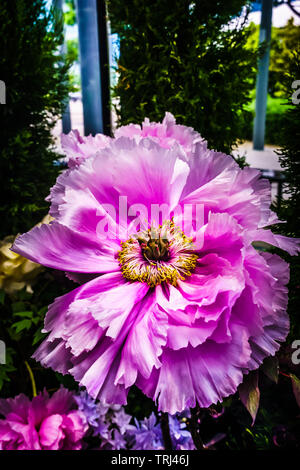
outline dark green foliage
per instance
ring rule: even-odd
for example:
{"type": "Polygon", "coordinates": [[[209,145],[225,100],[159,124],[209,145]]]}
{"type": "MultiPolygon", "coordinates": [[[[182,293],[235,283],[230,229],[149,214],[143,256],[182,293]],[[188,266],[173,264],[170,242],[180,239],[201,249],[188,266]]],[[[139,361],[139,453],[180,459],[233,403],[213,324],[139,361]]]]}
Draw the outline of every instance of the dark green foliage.
{"type": "MultiPolygon", "coordinates": [[[[284,116],[284,122],[281,137],[281,150],[278,152],[281,165],[284,169],[288,185],[285,191],[288,198],[283,202],[280,216],[288,222],[279,228],[286,235],[296,237],[300,237],[300,216],[299,212],[300,202],[300,148],[299,144],[300,140],[300,104],[293,103],[292,97],[297,98],[296,90],[292,88],[292,83],[296,80],[300,80],[300,49],[294,55],[294,60],[290,62],[290,66],[286,73],[284,81],[288,106],[284,116]]],[[[291,340],[300,338],[300,323],[299,319],[300,303],[299,293],[300,285],[300,264],[299,257],[295,257],[290,260],[291,264],[291,274],[289,304],[289,311],[291,319],[291,331],[290,336],[291,340]]]]}
{"type": "Polygon", "coordinates": [[[46,11],[45,0],[1,0],[0,9],[0,79],[6,83],[6,104],[0,106],[0,183],[2,194],[2,201],[0,209],[1,222],[0,239],[7,235],[28,230],[46,214],[48,205],[44,200],[59,171],[52,163],[58,157],[54,151],[51,130],[61,112],[62,103],[67,96],[70,86],[68,82],[68,64],[63,63],[58,51],[63,40],[61,19],[52,11],[46,11]]]}
{"type": "Polygon", "coordinates": [[[74,283],[68,280],[62,272],[51,270],[44,270],[37,278],[33,288],[33,293],[28,292],[24,289],[9,295],[0,290],[0,315],[1,319],[0,326],[0,339],[6,343],[6,365],[0,365],[0,397],[14,396],[20,393],[24,393],[31,397],[31,384],[25,361],[29,362],[33,371],[38,391],[46,387],[50,389],[59,387],[60,383],[67,382],[77,388],[71,376],[64,378],[53,371],[44,368],[30,357],[46,334],[40,332],[44,325],[44,318],[48,307],[55,298],[66,293],[76,287],[74,283]]]}
{"type": "Polygon", "coordinates": [[[166,110],[172,112],[180,123],[193,127],[200,132],[212,148],[230,153],[233,147],[241,136],[243,124],[247,117],[247,112],[243,110],[249,99],[249,92],[253,87],[256,62],[256,54],[245,46],[249,32],[244,27],[243,20],[234,18],[235,27],[229,29],[225,26],[236,16],[247,2],[243,0],[227,2],[204,0],[174,2],[170,0],[116,0],[107,2],[113,31],[120,35],[120,58],[118,66],[119,80],[113,92],[120,98],[119,123],[123,125],[132,122],[141,122],[146,116],[155,121],[161,120],[166,110]]]}
{"type": "MultiPolygon", "coordinates": [[[[286,95],[288,107],[285,114],[284,126],[281,138],[281,151],[278,152],[282,168],[283,167],[288,184],[286,192],[290,197],[285,206],[285,214],[288,220],[287,230],[292,234],[299,236],[300,232],[299,222],[300,216],[298,211],[300,200],[300,148],[299,144],[300,140],[300,103],[293,103],[293,97],[299,101],[300,93],[295,90],[292,86],[293,82],[300,79],[300,50],[294,54],[294,60],[291,62],[290,67],[285,76],[286,95]]],[[[299,82],[297,88],[300,89],[299,82]]]]}

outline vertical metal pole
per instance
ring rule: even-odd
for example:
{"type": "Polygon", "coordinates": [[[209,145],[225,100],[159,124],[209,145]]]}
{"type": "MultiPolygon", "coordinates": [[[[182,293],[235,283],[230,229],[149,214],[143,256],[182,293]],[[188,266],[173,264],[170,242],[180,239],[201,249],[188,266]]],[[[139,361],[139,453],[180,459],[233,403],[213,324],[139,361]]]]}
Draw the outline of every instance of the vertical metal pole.
{"type": "MultiPolygon", "coordinates": [[[[70,103],[69,98],[68,98],[63,111],[62,118],[62,132],[66,134],[70,132],[72,127],[71,124],[71,123],[70,103]]],[[[65,43],[63,46],[63,53],[65,53],[65,43]]]]}
{"type": "Polygon", "coordinates": [[[110,63],[109,59],[108,38],[108,28],[106,14],[106,4],[105,0],[97,0],[97,7],[98,29],[99,50],[100,62],[101,88],[102,105],[103,127],[103,133],[107,135],[111,135],[111,121],[110,98],[110,63]]]}
{"type": "MultiPolygon", "coordinates": [[[[62,115],[62,129],[63,133],[69,133],[71,130],[71,119],[70,110],[69,99],[68,99],[64,106],[64,107],[62,115]]],[[[62,16],[62,21],[63,19],[63,6],[64,0],[55,0],[54,3],[55,8],[60,11],[62,16]]],[[[63,44],[62,44],[60,52],[62,56],[66,56],[67,49],[65,40],[63,44]]]]}
{"type": "Polygon", "coordinates": [[[76,0],[77,17],[79,33],[81,79],[84,119],[84,126],[85,134],[108,133],[106,122],[105,91],[108,85],[105,81],[102,71],[106,58],[104,52],[108,45],[102,41],[102,34],[106,38],[104,28],[106,29],[105,16],[98,0],[76,0]]]}
{"type": "Polygon", "coordinates": [[[260,44],[266,41],[267,45],[264,55],[260,58],[259,62],[256,86],[256,103],[254,124],[253,143],[253,148],[256,150],[263,150],[264,148],[265,125],[267,100],[268,84],[269,56],[270,52],[271,27],[272,25],[272,14],[273,0],[262,0],[262,6],[260,30],[259,41],[260,44]]]}

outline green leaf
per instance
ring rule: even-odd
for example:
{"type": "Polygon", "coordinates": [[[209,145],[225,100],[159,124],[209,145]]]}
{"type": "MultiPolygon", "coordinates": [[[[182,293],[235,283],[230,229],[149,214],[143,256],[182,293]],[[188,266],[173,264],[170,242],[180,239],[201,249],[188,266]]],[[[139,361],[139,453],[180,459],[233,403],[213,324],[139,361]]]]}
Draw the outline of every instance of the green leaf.
{"type": "Polygon", "coordinates": [[[252,425],[253,427],[256,417],[259,406],[260,398],[260,392],[258,386],[258,371],[253,371],[248,374],[245,378],[243,383],[239,387],[239,395],[242,402],[250,414],[252,418],[252,425]]]}
{"type": "Polygon", "coordinates": [[[292,386],[295,398],[298,405],[300,408],[300,379],[296,376],[294,374],[290,374],[290,375],[292,382],[292,386]]]}
{"type": "Polygon", "coordinates": [[[12,325],[16,332],[17,333],[18,333],[24,330],[29,330],[32,324],[31,320],[29,319],[24,319],[12,325]]]}
{"type": "Polygon", "coordinates": [[[276,383],[278,383],[279,366],[277,357],[273,356],[275,357],[267,357],[263,362],[261,369],[266,376],[272,381],[276,383]]]}
{"type": "Polygon", "coordinates": [[[40,340],[44,338],[45,334],[46,333],[42,333],[41,330],[37,330],[37,331],[34,335],[32,345],[33,345],[37,344],[40,340]]]}
{"type": "Polygon", "coordinates": [[[17,312],[12,315],[15,316],[16,316],[28,318],[32,318],[33,314],[33,312],[31,311],[24,311],[20,312],[17,312]]]}

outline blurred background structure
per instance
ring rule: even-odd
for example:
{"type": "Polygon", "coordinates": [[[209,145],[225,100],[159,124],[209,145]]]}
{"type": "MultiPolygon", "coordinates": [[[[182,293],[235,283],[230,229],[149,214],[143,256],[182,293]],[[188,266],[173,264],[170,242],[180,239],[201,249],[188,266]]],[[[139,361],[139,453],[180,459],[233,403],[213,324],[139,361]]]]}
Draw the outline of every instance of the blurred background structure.
{"type": "MultiPolygon", "coordinates": [[[[237,2],[237,9],[234,1],[227,14],[233,17],[227,28],[236,31],[240,28],[244,31],[244,47],[254,51],[261,47],[260,55],[255,59],[258,64],[256,79],[253,71],[254,63],[248,55],[247,60],[249,69],[248,86],[237,87],[241,95],[249,93],[250,100],[240,99],[241,111],[235,110],[230,117],[224,110],[224,121],[231,122],[231,128],[227,142],[222,145],[206,136],[205,122],[198,116],[195,123],[187,118],[186,122],[195,127],[214,147],[245,159],[248,165],[264,170],[264,175],[272,181],[274,197],[282,194],[283,175],[278,174],[281,170],[276,150],[285,109],[284,104],[284,95],[281,75],[292,55],[292,51],[299,41],[300,9],[300,1],[261,0],[254,2],[237,2]],[[245,20],[245,8],[249,9],[245,20]],[[238,20],[244,21],[241,27],[238,20]]],[[[85,134],[100,132],[110,134],[116,126],[127,122],[121,109],[134,101],[133,96],[121,84],[128,79],[124,71],[127,67],[127,60],[139,60],[143,49],[132,42],[133,55],[129,58],[123,35],[125,30],[118,17],[119,3],[100,0],[54,0],[55,5],[64,10],[65,25],[65,48],[69,56],[73,59],[72,78],[77,89],[70,94],[70,104],[54,132],[58,136],[63,129],[65,133],[71,127],[85,134]],[[124,60],[120,55],[123,46],[124,60]]],[[[180,84],[178,89],[169,88],[170,100],[164,100],[168,110],[180,116],[180,110],[174,101],[192,99],[180,92],[180,84]]],[[[192,88],[199,96],[193,98],[207,110],[207,97],[203,96],[203,87],[200,79],[197,93],[197,82],[192,88]]],[[[215,94],[218,82],[209,74],[207,85],[215,94]]],[[[216,119],[220,120],[217,104],[211,107],[216,119]]],[[[136,90],[136,100],[149,100],[149,96],[140,95],[136,90]]],[[[140,122],[144,116],[141,112],[131,119],[140,122]]],[[[144,102],[145,116],[148,107],[151,116],[151,106],[144,102]]],[[[162,83],[164,72],[164,65],[162,62],[160,82],[162,83]]],[[[160,120],[163,116],[157,108],[156,120],[160,120]]],[[[207,61],[206,67],[217,66],[207,61]]],[[[150,100],[157,100],[154,91],[150,100]]],[[[126,86],[133,88],[134,80],[132,85],[128,82],[126,86]]],[[[232,90],[232,100],[237,101],[232,90]]],[[[236,59],[232,56],[232,68],[236,59]]],[[[162,54],[161,61],[165,61],[166,57],[162,54]]],[[[246,73],[241,68],[237,73],[246,73]]],[[[148,68],[154,67],[149,61],[148,68]]],[[[229,38],[228,42],[234,42],[233,38],[229,38]]],[[[138,67],[148,67],[139,63],[138,67]]],[[[170,71],[170,81],[174,80],[170,71]]],[[[226,106],[233,107],[230,101],[226,106]]],[[[141,59],[146,61],[147,54],[141,59]]],[[[226,30],[226,24],[221,27],[226,30]]],[[[170,48],[170,55],[174,54],[170,48]]]]}
{"type": "MultiPolygon", "coordinates": [[[[265,32],[266,20],[273,29],[272,41],[262,59],[265,59],[264,74],[263,84],[269,92],[269,108],[264,101],[268,95],[262,96],[262,100],[253,100],[251,104],[252,116],[256,105],[260,101],[258,110],[265,109],[271,114],[279,114],[278,110],[280,103],[280,85],[275,82],[276,73],[280,72],[280,67],[284,66],[282,60],[288,49],[292,49],[290,42],[294,39],[294,45],[299,38],[299,32],[300,19],[299,15],[300,9],[300,1],[284,1],[261,0],[252,3],[250,12],[247,21],[248,27],[251,31],[249,42],[253,47],[258,46],[258,38],[260,33],[260,42],[271,40],[271,31],[265,32]],[[263,29],[260,26],[262,17],[261,13],[264,7],[263,29]],[[271,74],[269,86],[268,81],[269,61],[271,74]],[[268,60],[269,52],[271,47],[271,61],[268,60]],[[277,98],[279,102],[273,103],[272,99],[277,98]]],[[[80,66],[79,51],[80,33],[77,26],[89,21],[89,18],[82,18],[87,10],[93,19],[94,29],[89,23],[89,48],[85,53],[90,55],[94,43],[94,49],[101,47],[104,51],[108,49],[105,43],[99,45],[99,30],[105,28],[105,23],[99,24],[96,20],[101,21],[101,14],[106,21],[106,27],[108,38],[108,47],[110,86],[115,87],[118,79],[117,64],[120,53],[120,39],[118,34],[113,32],[109,18],[105,13],[105,2],[97,0],[87,0],[77,3],[73,0],[54,0],[54,3],[63,7],[66,21],[65,35],[68,52],[74,61],[72,69],[72,75],[77,87],[77,91],[71,94],[72,106],[71,114],[72,118],[72,128],[84,129],[83,119],[81,77],[83,73],[85,81],[89,71],[90,75],[100,68],[100,53],[91,59],[93,68],[85,58],[85,64],[80,66]],[[96,67],[96,60],[99,62],[96,67]],[[89,65],[90,70],[86,71],[89,65]]],[[[264,133],[260,127],[264,127],[264,116],[260,116],[258,124],[258,131],[265,144],[264,133]]],[[[269,129],[273,123],[267,128],[266,144],[276,144],[276,137],[271,138],[269,129]]],[[[116,116],[112,113],[113,126],[116,126],[116,116]]],[[[101,101],[94,99],[100,109],[101,115],[101,101]]],[[[99,123],[94,125],[99,133],[101,125],[99,123]]],[[[248,131],[247,138],[251,137],[251,132],[248,131]]],[[[104,86],[109,86],[107,80],[104,86]]],[[[99,85],[101,89],[100,77],[99,76],[99,85]]],[[[81,37],[85,34],[83,30],[81,37]]],[[[252,97],[255,98],[255,92],[252,97]]]]}

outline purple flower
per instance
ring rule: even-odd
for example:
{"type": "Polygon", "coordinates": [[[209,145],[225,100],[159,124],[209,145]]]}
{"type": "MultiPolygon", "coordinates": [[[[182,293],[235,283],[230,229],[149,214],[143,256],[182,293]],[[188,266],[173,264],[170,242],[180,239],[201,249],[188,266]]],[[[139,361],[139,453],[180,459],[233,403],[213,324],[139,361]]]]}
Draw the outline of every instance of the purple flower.
{"type": "MultiPolygon", "coordinates": [[[[286,310],[287,300],[288,266],[279,256],[255,250],[253,243],[262,241],[294,254],[298,251],[298,241],[273,233],[268,227],[278,221],[270,209],[271,195],[269,182],[260,178],[260,171],[250,168],[240,169],[231,157],[208,149],[205,142],[192,138],[190,146],[180,145],[180,139],[164,146],[166,132],[158,141],[150,137],[121,137],[110,140],[106,147],[86,159],[76,168],[62,172],[51,192],[51,214],[56,220],[49,225],[43,225],[17,238],[13,247],[14,251],[45,266],[66,271],[69,277],[82,284],[71,292],[55,300],[46,314],[44,332],[50,333],[33,356],[43,364],[64,374],[69,373],[94,397],[105,403],[125,404],[130,386],[135,385],[157,402],[160,410],[173,414],[199,403],[200,407],[207,407],[236,392],[244,374],[259,367],[265,357],[275,354],[290,329],[286,310]]],[[[190,136],[192,131],[182,126],[183,135],[190,136]]],[[[175,131],[177,125],[173,122],[170,127],[175,131]]]]}
{"type": "Polygon", "coordinates": [[[111,407],[107,404],[96,401],[88,395],[86,391],[82,391],[80,394],[74,397],[78,405],[78,409],[82,412],[89,425],[93,428],[93,435],[101,438],[101,448],[110,448],[112,447],[116,449],[125,448],[124,439],[125,434],[136,429],[133,425],[130,424],[132,417],[125,412],[124,408],[119,405],[112,405],[111,407]]]}
{"type": "Polygon", "coordinates": [[[174,449],[179,450],[192,450],[195,448],[190,432],[187,430],[185,422],[180,421],[179,417],[175,416],[169,416],[169,423],[170,433],[173,443],[174,449]]]}
{"type": "Polygon", "coordinates": [[[0,415],[4,415],[4,419],[0,419],[0,450],[79,450],[82,446],[82,439],[86,432],[88,427],[85,417],[81,411],[78,411],[77,406],[72,393],[65,389],[61,388],[50,397],[46,391],[33,398],[31,402],[25,395],[21,394],[13,399],[0,399],[0,415]]]}
{"type": "Polygon", "coordinates": [[[113,433],[113,438],[112,438],[108,441],[114,451],[115,450],[126,449],[127,443],[124,437],[118,430],[114,430],[113,433]]]}
{"type": "Polygon", "coordinates": [[[99,403],[96,403],[94,399],[88,395],[87,391],[81,391],[80,394],[74,397],[78,405],[78,408],[85,416],[89,425],[93,427],[97,427],[99,418],[105,414],[109,406],[104,406],[99,403]]]}
{"type": "Polygon", "coordinates": [[[99,420],[94,430],[94,434],[95,436],[99,436],[101,439],[101,447],[105,446],[106,444],[110,443],[111,437],[111,429],[110,431],[111,423],[107,421],[106,421],[104,416],[102,416],[99,420]]]}
{"type": "Polygon", "coordinates": [[[145,418],[143,421],[139,422],[135,419],[136,428],[135,430],[131,430],[129,434],[134,435],[135,442],[132,449],[137,450],[160,450],[164,448],[161,429],[159,424],[154,413],[152,413],[149,418],[145,418]]]}
{"type": "Polygon", "coordinates": [[[112,418],[112,422],[117,425],[119,429],[121,434],[125,434],[128,431],[135,429],[134,426],[130,425],[130,420],[131,422],[132,417],[125,412],[123,408],[120,411],[116,412],[112,418]]]}

